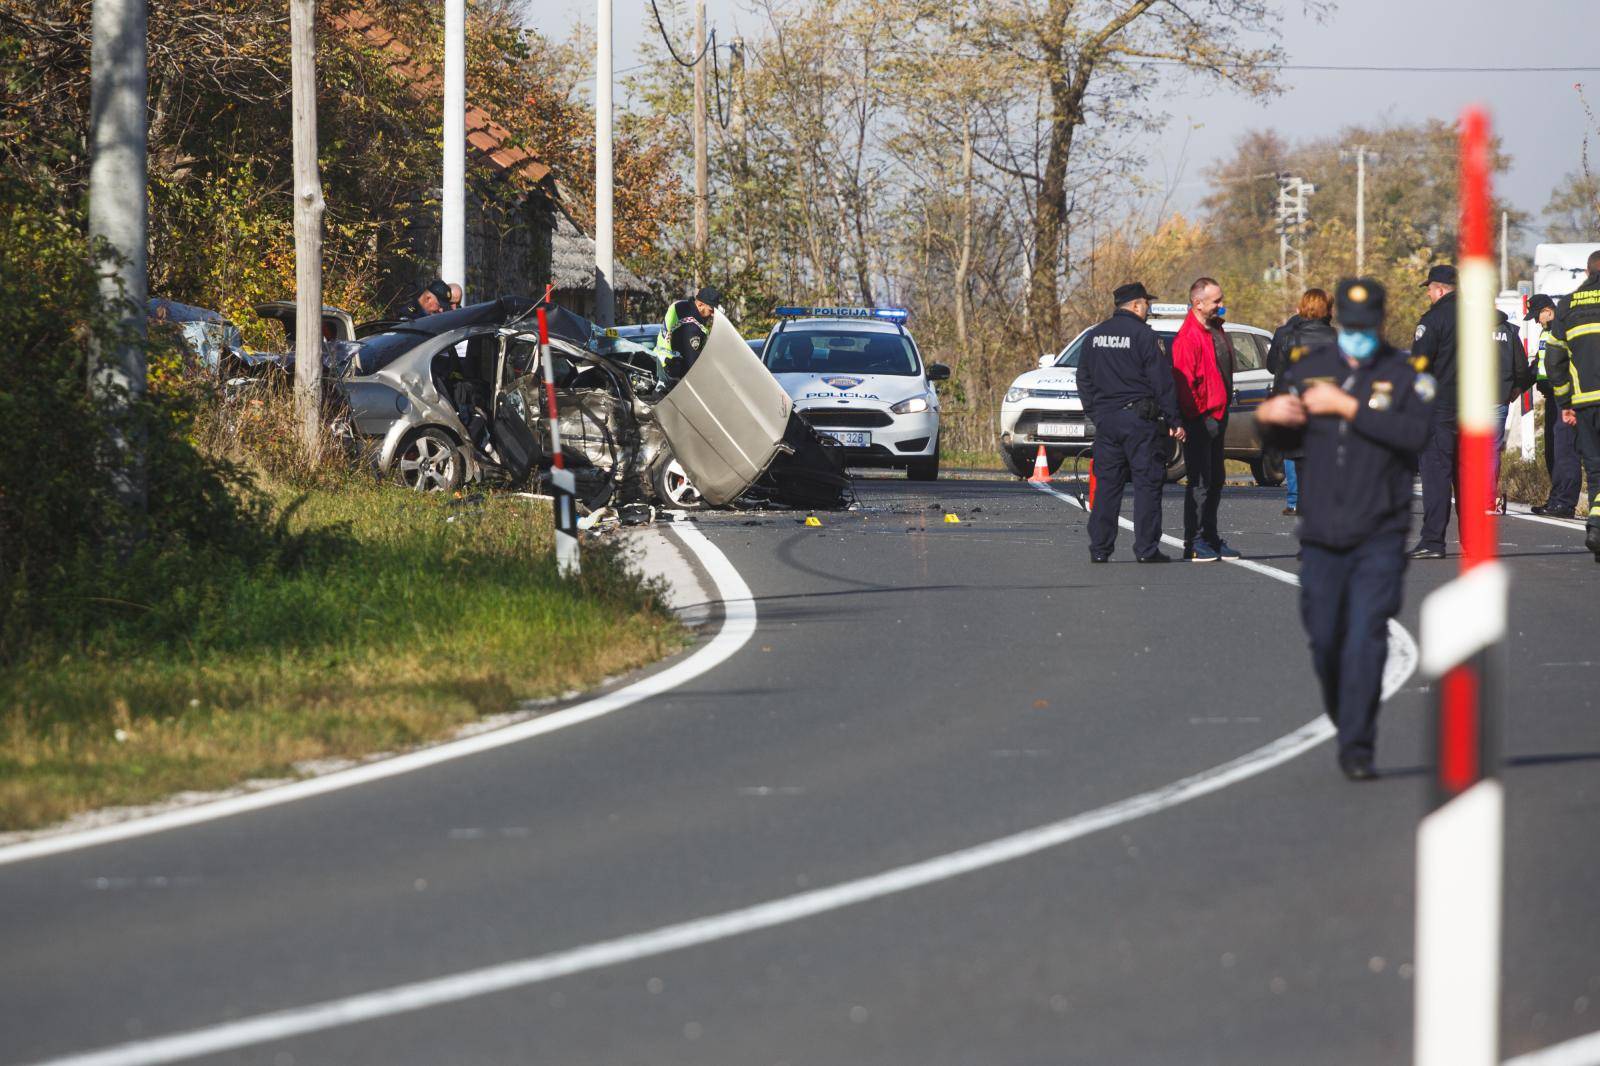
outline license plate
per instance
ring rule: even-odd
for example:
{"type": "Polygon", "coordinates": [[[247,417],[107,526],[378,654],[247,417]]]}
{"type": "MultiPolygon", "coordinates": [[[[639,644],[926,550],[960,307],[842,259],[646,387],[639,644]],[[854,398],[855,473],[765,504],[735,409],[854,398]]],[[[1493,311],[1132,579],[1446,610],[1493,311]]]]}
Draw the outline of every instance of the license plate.
{"type": "Polygon", "coordinates": [[[833,439],[844,447],[867,448],[871,446],[871,432],[863,431],[825,430],[817,431],[822,435],[833,439]]]}
{"type": "Polygon", "coordinates": [[[1087,427],[1082,423],[1064,423],[1040,422],[1035,433],[1039,436],[1081,438],[1086,437],[1087,427]]]}

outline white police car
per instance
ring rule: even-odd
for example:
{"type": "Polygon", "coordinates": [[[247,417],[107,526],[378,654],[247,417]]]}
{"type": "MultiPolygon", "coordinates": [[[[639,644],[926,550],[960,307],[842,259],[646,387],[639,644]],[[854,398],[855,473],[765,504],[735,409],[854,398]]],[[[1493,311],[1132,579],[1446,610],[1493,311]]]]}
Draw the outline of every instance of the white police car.
{"type": "Polygon", "coordinates": [[[939,398],[933,383],[949,379],[950,369],[942,364],[925,364],[905,324],[908,312],[894,308],[852,308],[780,307],[774,311],[779,320],[762,349],[763,362],[794,401],[796,412],[820,434],[843,448],[845,466],[903,467],[911,480],[935,480],[939,471],[939,398]]]}
{"type": "MultiPolygon", "coordinates": [[[[1094,440],[1094,426],[1084,412],[1075,380],[1085,329],[1059,353],[1040,356],[1039,367],[1016,377],[1004,397],[1000,413],[1000,456],[1007,469],[1021,478],[1031,476],[1040,444],[1045,446],[1049,469],[1053,474],[1068,456],[1084,451],[1094,440]]],[[[1264,364],[1272,333],[1253,326],[1229,322],[1225,326],[1236,355],[1235,390],[1225,442],[1225,457],[1249,462],[1257,483],[1272,486],[1283,481],[1282,458],[1263,452],[1251,414],[1269,393],[1272,377],[1264,364]]],[[[1189,309],[1183,304],[1153,304],[1149,320],[1170,362],[1172,344],[1189,309]]],[[[1184,476],[1182,450],[1174,448],[1167,475],[1174,480],[1184,476]]]]}

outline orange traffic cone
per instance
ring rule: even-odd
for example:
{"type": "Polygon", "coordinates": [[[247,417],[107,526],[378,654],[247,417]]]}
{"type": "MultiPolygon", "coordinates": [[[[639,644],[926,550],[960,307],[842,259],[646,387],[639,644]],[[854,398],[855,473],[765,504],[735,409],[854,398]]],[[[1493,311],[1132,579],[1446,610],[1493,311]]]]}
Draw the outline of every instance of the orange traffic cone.
{"type": "Polygon", "coordinates": [[[1051,479],[1045,447],[1041,444],[1038,449],[1033,472],[1028,480],[1033,483],[1049,483],[1051,479]]]}

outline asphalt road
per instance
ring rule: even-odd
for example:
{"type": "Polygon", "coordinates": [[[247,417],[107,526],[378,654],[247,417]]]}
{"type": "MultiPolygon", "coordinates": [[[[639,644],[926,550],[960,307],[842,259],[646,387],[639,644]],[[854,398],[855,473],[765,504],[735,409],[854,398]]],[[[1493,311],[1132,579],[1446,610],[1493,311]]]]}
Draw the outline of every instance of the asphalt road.
{"type": "MultiPolygon", "coordinates": [[[[1423,678],[1413,675],[1384,709],[1376,784],[1350,785],[1336,771],[1329,742],[1188,798],[1168,787],[1295,734],[1319,715],[1293,587],[1234,565],[1135,566],[1125,532],[1112,566],[1089,566],[1082,513],[1013,479],[932,484],[862,480],[860,509],[808,528],[794,514],[720,514],[697,523],[754,590],[756,633],[724,664],[679,689],[580,726],[345,791],[145,837],[0,867],[0,1063],[37,1062],[556,954],[562,965],[421,1010],[380,1009],[372,1017],[279,1038],[269,1022],[244,1046],[193,1061],[263,1064],[733,1064],[1404,1063],[1410,1055],[1414,834],[1427,786],[1423,678]],[[815,893],[1110,807],[1051,846],[949,870],[936,864],[859,902],[815,893]],[[675,949],[633,935],[796,897],[805,913],[737,921],[675,949]],[[614,957],[572,952],[602,942],[627,945],[614,957]],[[1113,806],[1133,796],[1166,797],[1144,809],[1113,806]]],[[[1507,1057],[1600,1030],[1600,655],[1594,636],[1596,567],[1573,528],[1505,520],[1501,547],[1512,568],[1515,690],[1506,730],[1508,808],[1503,1049],[1507,1057]]],[[[1223,502],[1224,535],[1250,558],[1293,573],[1295,544],[1279,491],[1233,488],[1223,502]]],[[[1412,566],[1402,622],[1414,634],[1421,595],[1457,572],[1449,563],[1412,566]]],[[[1182,511],[1169,489],[1169,533],[1182,511]]]]}

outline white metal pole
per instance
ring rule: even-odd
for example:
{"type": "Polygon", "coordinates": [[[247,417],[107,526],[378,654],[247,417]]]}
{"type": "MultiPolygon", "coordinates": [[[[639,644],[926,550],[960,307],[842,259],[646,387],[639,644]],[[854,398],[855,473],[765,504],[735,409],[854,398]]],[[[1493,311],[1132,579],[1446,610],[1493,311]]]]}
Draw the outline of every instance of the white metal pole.
{"type": "Polygon", "coordinates": [[[441,239],[440,278],[446,282],[462,285],[464,303],[467,290],[465,255],[465,0],[445,0],[445,54],[444,61],[442,230],[441,239]]]}
{"type": "Polygon", "coordinates": [[[595,228],[594,235],[596,251],[595,288],[595,323],[604,327],[613,326],[615,317],[613,228],[614,224],[612,115],[613,103],[612,0],[597,0],[596,126],[595,177],[595,228]]]}
{"type": "MultiPolygon", "coordinates": [[[[147,290],[147,0],[94,0],[92,12],[89,213],[90,233],[115,255],[98,263],[101,291],[108,301],[121,302],[122,321],[137,338],[145,334],[147,290]]],[[[95,353],[95,381],[114,403],[143,396],[147,384],[144,349],[135,343],[95,353]]],[[[118,492],[129,509],[142,512],[146,499],[142,447],[138,439],[118,439],[124,462],[116,474],[118,492]]]]}
{"type": "Polygon", "coordinates": [[[303,448],[310,461],[317,462],[321,448],[322,286],[322,224],[324,205],[318,166],[315,47],[315,0],[291,0],[292,92],[295,257],[296,274],[295,401],[303,448]]]}
{"type": "Polygon", "coordinates": [[[1507,211],[1502,211],[1501,220],[1500,247],[1500,283],[1499,292],[1506,292],[1508,288],[1508,258],[1509,215],[1507,211]]]}

